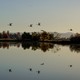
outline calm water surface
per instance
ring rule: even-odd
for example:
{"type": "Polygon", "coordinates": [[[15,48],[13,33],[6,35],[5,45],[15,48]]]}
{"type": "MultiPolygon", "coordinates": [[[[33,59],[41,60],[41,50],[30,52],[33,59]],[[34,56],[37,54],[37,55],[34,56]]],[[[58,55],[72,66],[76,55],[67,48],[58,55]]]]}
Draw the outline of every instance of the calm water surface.
{"type": "Polygon", "coordinates": [[[1,45],[0,52],[0,80],[80,80],[80,53],[79,55],[80,48],[78,44],[78,47],[74,46],[75,45],[67,46],[57,45],[55,44],[53,48],[49,48],[48,50],[48,48],[45,50],[39,49],[41,48],[35,49],[34,47],[34,50],[31,46],[25,49],[24,47],[23,49],[21,43],[19,47],[18,44],[16,47],[14,44],[14,46],[10,44],[10,45],[6,47],[6,46],[3,45],[3,48],[1,45]]]}

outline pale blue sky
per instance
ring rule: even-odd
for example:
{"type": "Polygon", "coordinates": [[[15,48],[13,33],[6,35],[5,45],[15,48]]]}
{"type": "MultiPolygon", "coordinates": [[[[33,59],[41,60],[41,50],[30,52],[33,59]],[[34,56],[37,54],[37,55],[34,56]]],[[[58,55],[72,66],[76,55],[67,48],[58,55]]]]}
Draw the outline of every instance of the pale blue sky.
{"type": "Polygon", "coordinates": [[[51,31],[55,32],[53,31],[60,32],[68,32],[71,27],[73,30],[73,32],[80,32],[80,0],[0,0],[0,31],[6,30],[5,31],[9,30],[14,32],[19,31],[23,32],[24,31],[39,31],[43,29],[47,31],[51,31]],[[28,26],[30,23],[34,25],[33,26],[32,28],[28,27],[28,26]],[[36,25],[39,22],[41,22],[41,26],[40,27],[36,25]],[[13,26],[8,26],[8,25],[10,22],[13,23],[13,26]]]}

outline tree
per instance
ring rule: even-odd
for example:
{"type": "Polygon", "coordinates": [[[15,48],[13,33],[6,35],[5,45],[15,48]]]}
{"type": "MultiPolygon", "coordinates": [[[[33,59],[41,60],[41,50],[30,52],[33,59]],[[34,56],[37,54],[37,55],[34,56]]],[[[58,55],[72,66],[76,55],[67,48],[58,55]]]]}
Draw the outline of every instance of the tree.
{"type": "Polygon", "coordinates": [[[2,34],[0,32],[0,39],[2,39],[2,34]]]}
{"type": "Polygon", "coordinates": [[[76,33],[76,35],[75,36],[71,36],[70,39],[71,42],[80,43],[80,34],[76,33]]]}
{"type": "Polygon", "coordinates": [[[2,34],[3,38],[7,39],[5,38],[8,38],[8,35],[4,32],[6,31],[3,31],[3,36],[2,34]]]}
{"type": "Polygon", "coordinates": [[[43,31],[40,36],[40,40],[43,41],[47,40],[48,35],[46,31],[43,31]]]}
{"type": "Polygon", "coordinates": [[[24,32],[22,35],[22,40],[32,40],[32,35],[31,37],[30,33],[28,33],[24,32]]]}
{"type": "Polygon", "coordinates": [[[35,32],[33,32],[32,35],[32,40],[35,41],[39,41],[40,39],[40,34],[35,32]]]}
{"type": "Polygon", "coordinates": [[[49,33],[48,33],[45,31],[43,31],[40,36],[40,40],[43,41],[49,40],[53,40],[54,38],[53,34],[49,33]]]}

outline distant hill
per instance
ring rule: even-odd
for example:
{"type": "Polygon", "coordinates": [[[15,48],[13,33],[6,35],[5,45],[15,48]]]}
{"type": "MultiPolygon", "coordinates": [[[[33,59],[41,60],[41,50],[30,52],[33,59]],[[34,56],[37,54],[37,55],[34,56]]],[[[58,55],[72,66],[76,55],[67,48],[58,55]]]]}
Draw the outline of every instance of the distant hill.
{"type": "Polygon", "coordinates": [[[75,33],[67,32],[65,33],[60,33],[61,37],[60,35],[60,38],[70,38],[71,35],[73,35],[74,37],[75,33]]]}
{"type": "Polygon", "coordinates": [[[73,35],[74,37],[75,33],[69,32],[63,33],[53,32],[54,36],[54,37],[58,35],[60,39],[61,38],[70,38],[71,35],[73,35]]]}

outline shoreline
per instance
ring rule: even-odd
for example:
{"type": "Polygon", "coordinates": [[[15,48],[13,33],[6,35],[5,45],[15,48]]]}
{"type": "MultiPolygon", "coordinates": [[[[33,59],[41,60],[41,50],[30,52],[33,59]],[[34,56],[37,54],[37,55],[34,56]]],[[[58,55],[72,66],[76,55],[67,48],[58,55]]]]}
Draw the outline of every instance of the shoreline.
{"type": "Polygon", "coordinates": [[[28,40],[22,40],[10,39],[0,39],[0,42],[25,42],[23,43],[30,42],[37,42],[48,43],[61,44],[79,44],[80,42],[78,41],[79,42],[67,40],[60,40],[62,41],[55,40],[51,41],[53,40],[47,41],[49,40],[44,41],[40,41],[28,40]]]}

